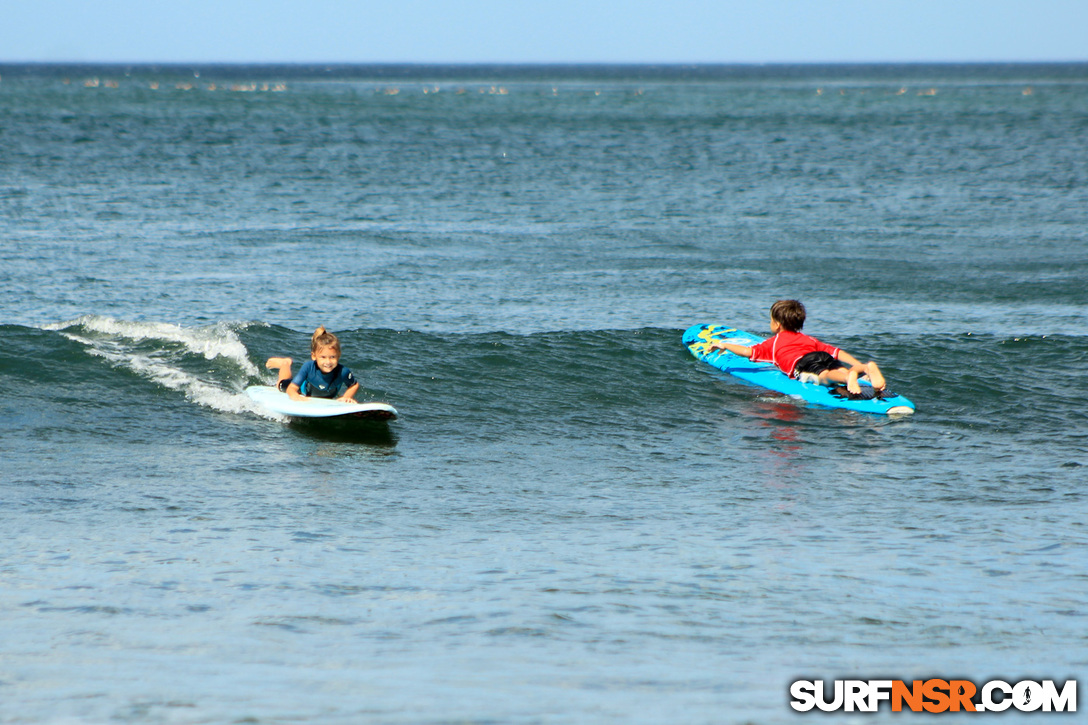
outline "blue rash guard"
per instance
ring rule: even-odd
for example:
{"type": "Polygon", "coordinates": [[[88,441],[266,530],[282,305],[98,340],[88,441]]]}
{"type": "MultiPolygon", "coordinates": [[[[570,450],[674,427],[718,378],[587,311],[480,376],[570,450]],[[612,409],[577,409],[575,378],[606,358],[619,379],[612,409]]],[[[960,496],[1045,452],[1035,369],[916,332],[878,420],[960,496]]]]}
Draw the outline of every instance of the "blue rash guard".
{"type": "Polygon", "coordinates": [[[302,395],[319,398],[336,398],[341,388],[348,388],[356,384],[356,380],[349,369],[339,364],[328,374],[323,373],[317,366],[315,361],[311,359],[302,365],[298,373],[292,378],[291,383],[298,386],[302,395]]]}

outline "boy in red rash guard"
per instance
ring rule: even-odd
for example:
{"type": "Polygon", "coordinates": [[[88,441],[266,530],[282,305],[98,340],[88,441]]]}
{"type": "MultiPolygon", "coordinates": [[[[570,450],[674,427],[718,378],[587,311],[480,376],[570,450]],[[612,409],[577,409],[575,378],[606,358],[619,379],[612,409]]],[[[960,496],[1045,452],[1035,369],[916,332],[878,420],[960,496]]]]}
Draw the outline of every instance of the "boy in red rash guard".
{"type": "Polygon", "coordinates": [[[727,350],[739,356],[749,358],[754,362],[771,362],[792,378],[798,378],[805,382],[818,382],[822,385],[845,384],[849,393],[860,393],[859,376],[867,377],[874,390],[881,391],[887,384],[875,362],[862,363],[845,351],[800,333],[807,315],[803,304],[797,300],[779,300],[772,305],[770,313],[770,328],[774,336],[751,348],[721,341],[712,342],[709,349],[727,350]]]}

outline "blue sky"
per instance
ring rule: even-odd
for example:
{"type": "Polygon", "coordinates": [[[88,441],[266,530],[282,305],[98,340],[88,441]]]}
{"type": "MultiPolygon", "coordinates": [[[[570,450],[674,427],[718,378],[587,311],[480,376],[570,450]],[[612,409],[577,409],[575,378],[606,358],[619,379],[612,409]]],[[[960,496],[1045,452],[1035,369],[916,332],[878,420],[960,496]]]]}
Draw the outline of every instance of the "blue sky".
{"type": "Polygon", "coordinates": [[[0,0],[0,61],[169,62],[412,62],[424,63],[521,62],[761,63],[766,62],[1002,61],[1088,60],[1088,0],[461,0],[192,0],[166,3],[153,0],[0,0]]]}

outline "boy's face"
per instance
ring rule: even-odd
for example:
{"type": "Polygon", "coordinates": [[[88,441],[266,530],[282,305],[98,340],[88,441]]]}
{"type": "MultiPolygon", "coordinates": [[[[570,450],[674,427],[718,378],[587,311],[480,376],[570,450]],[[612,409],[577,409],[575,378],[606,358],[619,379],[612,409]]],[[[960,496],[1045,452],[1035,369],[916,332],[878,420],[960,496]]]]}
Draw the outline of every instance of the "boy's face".
{"type": "Polygon", "coordinates": [[[336,368],[339,358],[339,353],[335,348],[329,347],[320,348],[310,356],[314,360],[318,368],[324,373],[330,373],[336,368]]]}
{"type": "Polygon", "coordinates": [[[773,334],[777,334],[783,330],[781,324],[772,317],[770,319],[770,329],[773,334]]]}

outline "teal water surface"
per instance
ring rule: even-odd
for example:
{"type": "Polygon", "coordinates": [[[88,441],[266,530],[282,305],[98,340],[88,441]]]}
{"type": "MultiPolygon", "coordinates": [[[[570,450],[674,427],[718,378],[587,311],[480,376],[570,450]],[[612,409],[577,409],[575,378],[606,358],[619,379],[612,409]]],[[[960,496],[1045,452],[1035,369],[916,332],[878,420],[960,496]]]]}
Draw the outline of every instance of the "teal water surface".
{"type": "Polygon", "coordinates": [[[798,678],[1085,679],[1086,627],[1088,395],[1088,68],[1079,65],[731,68],[270,67],[0,67],[0,260],[3,264],[0,426],[0,722],[362,722],[777,723],[793,721],[788,684],[798,678]],[[691,358],[679,338],[692,323],[727,323],[766,335],[768,306],[779,297],[800,297],[810,310],[806,331],[880,364],[893,386],[917,404],[917,414],[897,420],[818,408],[747,385],[691,358]],[[299,426],[257,410],[241,391],[272,377],[263,364],[271,354],[306,359],[309,334],[320,323],[337,332],[366,398],[393,403],[402,415],[394,424],[356,432],[299,426]]]}

